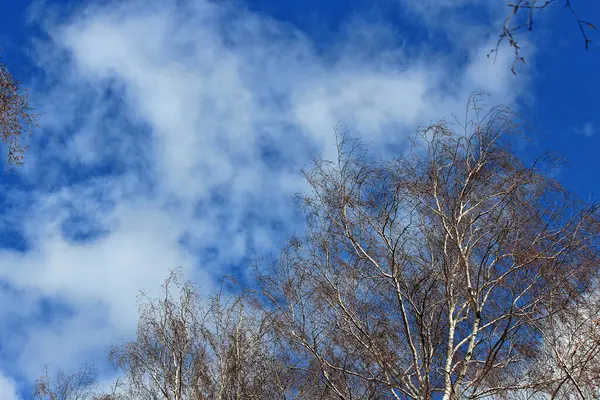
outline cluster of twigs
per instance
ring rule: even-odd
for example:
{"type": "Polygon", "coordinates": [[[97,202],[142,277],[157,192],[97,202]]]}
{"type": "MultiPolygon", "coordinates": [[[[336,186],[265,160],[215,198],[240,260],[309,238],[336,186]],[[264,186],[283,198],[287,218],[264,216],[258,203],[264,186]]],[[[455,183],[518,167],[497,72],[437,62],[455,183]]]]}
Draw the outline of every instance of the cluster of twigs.
{"type": "MultiPolygon", "coordinates": [[[[552,4],[557,2],[557,0],[544,0],[543,2],[538,0],[517,0],[516,2],[507,4],[510,10],[502,28],[502,31],[498,38],[495,48],[491,50],[487,56],[496,55],[501,44],[506,41],[513,50],[515,59],[511,68],[512,73],[516,75],[516,65],[520,62],[525,64],[525,58],[520,54],[521,47],[516,37],[517,33],[524,30],[533,31],[535,14],[545,9],[552,4]],[[520,18],[524,13],[526,18],[520,20],[520,18]]],[[[564,0],[564,7],[568,10],[575,20],[578,26],[584,41],[586,51],[592,41],[590,37],[590,30],[597,30],[596,26],[592,22],[582,19],[573,6],[571,0],[564,0]]]]}

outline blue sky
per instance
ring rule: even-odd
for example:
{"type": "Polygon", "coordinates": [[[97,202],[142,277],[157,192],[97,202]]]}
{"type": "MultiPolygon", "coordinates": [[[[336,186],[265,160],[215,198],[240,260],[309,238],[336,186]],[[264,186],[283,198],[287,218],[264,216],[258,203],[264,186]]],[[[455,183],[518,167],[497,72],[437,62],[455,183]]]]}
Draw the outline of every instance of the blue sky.
{"type": "MultiPolygon", "coordinates": [[[[493,46],[506,10],[502,1],[404,0],[361,1],[349,0],[145,1],[98,2],[49,0],[4,2],[0,16],[0,48],[13,73],[30,88],[32,100],[42,115],[24,167],[1,178],[0,318],[5,322],[0,329],[0,399],[22,399],[44,364],[73,368],[87,362],[101,365],[103,382],[112,378],[102,363],[107,343],[133,335],[136,319],[136,290],[156,291],[169,269],[179,266],[209,294],[220,274],[233,272],[242,276],[250,260],[276,253],[286,236],[302,228],[302,220],[290,197],[305,187],[298,170],[314,155],[330,156],[334,150],[332,128],[339,120],[372,145],[371,154],[386,157],[404,149],[416,126],[460,114],[471,91],[490,92],[489,103],[502,102],[513,106],[527,119],[532,143],[519,150],[527,159],[551,149],[570,161],[556,175],[567,187],[583,197],[598,199],[600,127],[595,96],[599,91],[600,50],[594,44],[586,53],[576,25],[560,6],[546,11],[533,34],[521,36],[528,63],[511,75],[512,54],[503,48],[494,64],[485,56],[493,46]]],[[[600,24],[600,5],[586,4],[580,13],[600,24]]]]}

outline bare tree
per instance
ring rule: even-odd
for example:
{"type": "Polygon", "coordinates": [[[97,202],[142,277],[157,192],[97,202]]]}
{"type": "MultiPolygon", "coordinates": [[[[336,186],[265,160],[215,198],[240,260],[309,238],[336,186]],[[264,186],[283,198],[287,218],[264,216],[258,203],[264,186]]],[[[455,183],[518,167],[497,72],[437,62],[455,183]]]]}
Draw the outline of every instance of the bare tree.
{"type": "Polygon", "coordinates": [[[588,291],[600,260],[597,251],[598,216],[595,208],[586,206],[545,174],[542,165],[552,165],[552,158],[543,158],[527,168],[511,151],[511,138],[520,132],[513,113],[505,107],[482,108],[476,95],[469,104],[470,123],[456,124],[457,132],[444,122],[419,130],[412,151],[391,162],[378,163],[369,159],[361,144],[338,132],[338,160],[332,162],[317,160],[306,176],[313,193],[300,198],[308,215],[308,232],[302,237],[292,239],[276,266],[258,277],[267,306],[279,320],[279,334],[296,345],[299,357],[334,397],[343,399],[366,398],[428,399],[438,395],[446,399],[498,398],[518,391],[532,391],[556,381],[556,376],[535,373],[530,366],[536,359],[537,351],[546,345],[540,324],[573,304],[588,291]]]}
{"type": "Polygon", "coordinates": [[[86,366],[78,370],[68,373],[59,369],[55,374],[51,375],[46,367],[42,376],[36,382],[34,396],[35,400],[92,400],[95,395],[94,391],[96,382],[97,373],[94,367],[86,366]]]}
{"type": "Polygon", "coordinates": [[[521,47],[517,38],[518,33],[525,30],[533,32],[536,16],[550,6],[562,2],[565,9],[569,12],[576,23],[584,41],[586,51],[591,43],[590,33],[598,28],[592,22],[582,19],[573,4],[572,0],[516,0],[506,4],[510,10],[505,20],[495,48],[488,55],[488,56],[497,54],[499,47],[503,42],[507,42],[514,52],[515,59],[512,66],[511,71],[516,75],[516,65],[520,62],[525,63],[525,58],[520,54],[521,47]]]}
{"type": "Polygon", "coordinates": [[[33,395],[35,400],[127,400],[132,399],[125,394],[124,387],[118,379],[107,392],[99,389],[97,379],[98,375],[95,367],[87,365],[79,369],[69,372],[58,369],[54,374],[50,374],[46,365],[44,372],[40,378],[36,381],[34,394],[33,395]]]}
{"type": "Polygon", "coordinates": [[[29,103],[27,91],[21,88],[19,82],[14,79],[4,63],[0,59],[0,133],[4,142],[8,147],[8,163],[14,165],[22,165],[26,148],[22,140],[23,134],[31,134],[33,126],[37,126],[36,117],[29,103]]]}
{"type": "Polygon", "coordinates": [[[116,347],[111,351],[111,358],[117,367],[123,369],[130,387],[129,392],[135,398],[172,400],[195,399],[264,399],[285,398],[290,384],[289,379],[282,374],[281,363],[273,353],[274,345],[270,343],[269,328],[266,324],[267,319],[261,317],[260,310],[252,310],[252,305],[242,296],[226,296],[222,291],[211,298],[201,298],[190,283],[180,283],[180,275],[174,272],[164,283],[164,296],[160,299],[151,299],[143,294],[137,336],[135,340],[116,347]],[[180,293],[178,298],[173,297],[174,291],[180,293]]]}
{"type": "MultiPolygon", "coordinates": [[[[521,134],[518,116],[505,107],[484,107],[478,94],[470,99],[464,123],[439,123],[417,130],[410,150],[388,162],[373,161],[360,141],[349,138],[343,129],[337,130],[338,156],[334,161],[316,160],[310,170],[303,172],[312,192],[297,197],[308,218],[305,234],[291,238],[278,259],[266,269],[257,268],[256,281],[244,291],[226,289],[224,280],[218,294],[204,298],[191,283],[182,283],[179,271],[169,275],[160,298],[141,295],[137,336],[111,349],[111,361],[124,372],[121,389],[97,399],[205,400],[272,399],[503,399],[593,399],[600,395],[599,210],[566,191],[550,174],[558,160],[546,155],[527,165],[513,153],[511,145],[521,134]]],[[[89,399],[91,385],[76,376],[53,384],[46,377],[38,382],[38,399],[89,399]]]]}

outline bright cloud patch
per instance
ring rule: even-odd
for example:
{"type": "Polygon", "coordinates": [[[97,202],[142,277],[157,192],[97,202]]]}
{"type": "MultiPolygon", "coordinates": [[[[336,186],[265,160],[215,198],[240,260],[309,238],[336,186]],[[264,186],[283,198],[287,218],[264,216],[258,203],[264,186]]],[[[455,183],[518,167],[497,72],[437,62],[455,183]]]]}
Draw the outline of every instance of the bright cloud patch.
{"type": "MultiPolygon", "coordinates": [[[[485,57],[497,33],[493,29],[470,39],[467,51],[461,36],[455,43],[467,57],[456,57],[452,50],[433,54],[417,51],[381,22],[376,35],[355,35],[356,31],[371,32],[369,23],[354,18],[326,46],[331,52],[317,51],[309,36],[290,25],[226,5],[203,2],[131,2],[81,8],[59,23],[46,23],[48,38],[37,44],[37,59],[45,75],[33,92],[42,103],[44,131],[30,153],[31,162],[22,173],[26,189],[14,189],[6,201],[9,220],[27,243],[27,252],[4,248],[0,253],[0,272],[4,290],[13,302],[2,302],[0,313],[10,315],[16,326],[0,328],[6,343],[0,368],[6,369],[9,356],[13,375],[33,379],[45,363],[70,367],[103,359],[106,344],[135,332],[137,289],[157,290],[168,270],[181,265],[188,276],[210,291],[216,277],[225,272],[241,273],[252,259],[277,251],[285,237],[301,227],[301,221],[291,202],[291,196],[305,187],[298,170],[315,154],[333,154],[333,126],[340,120],[382,152],[401,147],[417,125],[463,113],[468,94],[478,89],[491,93],[494,101],[514,102],[526,87],[524,73],[516,78],[510,73],[511,55],[501,53],[495,64],[485,57]]],[[[8,383],[0,379],[0,394],[8,383]]]]}
{"type": "Polygon", "coordinates": [[[18,400],[17,388],[14,382],[8,377],[0,374],[0,398],[7,400],[18,400]]]}

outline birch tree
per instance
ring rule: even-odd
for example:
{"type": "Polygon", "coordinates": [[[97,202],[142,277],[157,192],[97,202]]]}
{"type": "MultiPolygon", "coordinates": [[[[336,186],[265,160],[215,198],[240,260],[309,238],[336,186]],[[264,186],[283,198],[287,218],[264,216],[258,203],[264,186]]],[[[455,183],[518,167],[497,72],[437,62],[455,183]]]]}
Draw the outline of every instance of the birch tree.
{"type": "Polygon", "coordinates": [[[590,289],[598,267],[598,215],[596,208],[579,201],[546,173],[555,160],[546,156],[527,166],[515,156],[510,144],[520,132],[517,116],[505,107],[484,108],[477,95],[469,102],[468,123],[450,125],[443,122],[418,130],[411,150],[389,162],[373,162],[361,144],[338,131],[338,160],[330,161],[317,160],[305,174],[312,193],[298,197],[307,214],[308,229],[305,235],[293,238],[275,267],[258,275],[266,305],[279,319],[279,334],[295,345],[306,364],[316,369],[320,384],[336,398],[457,399],[500,398],[516,392],[533,392],[556,381],[556,376],[538,373],[530,367],[545,344],[541,324],[576,303],[590,289]]]}
{"type": "Polygon", "coordinates": [[[33,127],[37,125],[35,115],[32,108],[29,103],[27,91],[21,88],[20,84],[12,75],[0,58],[0,134],[4,143],[7,147],[8,157],[8,163],[12,165],[22,165],[24,158],[24,153],[27,147],[23,142],[23,136],[31,134],[33,127]]]}

